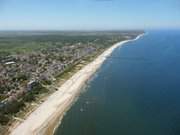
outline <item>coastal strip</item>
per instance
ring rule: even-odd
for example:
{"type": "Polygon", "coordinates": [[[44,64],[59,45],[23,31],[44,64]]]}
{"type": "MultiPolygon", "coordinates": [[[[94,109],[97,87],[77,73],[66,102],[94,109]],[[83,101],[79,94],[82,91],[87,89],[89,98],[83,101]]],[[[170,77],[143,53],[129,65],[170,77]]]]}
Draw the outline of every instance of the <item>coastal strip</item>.
{"type": "Polygon", "coordinates": [[[74,101],[75,99],[79,94],[82,87],[85,83],[100,67],[106,59],[116,48],[128,42],[138,40],[144,34],[140,34],[136,39],[123,41],[112,46],[105,51],[92,62],[87,65],[80,70],[76,73],[69,79],[54,93],[43,103],[33,112],[27,117],[27,119],[14,129],[13,130],[10,134],[11,135],[52,135],[54,131],[54,128],[59,122],[63,117],[65,113],[70,107],[74,101]]]}

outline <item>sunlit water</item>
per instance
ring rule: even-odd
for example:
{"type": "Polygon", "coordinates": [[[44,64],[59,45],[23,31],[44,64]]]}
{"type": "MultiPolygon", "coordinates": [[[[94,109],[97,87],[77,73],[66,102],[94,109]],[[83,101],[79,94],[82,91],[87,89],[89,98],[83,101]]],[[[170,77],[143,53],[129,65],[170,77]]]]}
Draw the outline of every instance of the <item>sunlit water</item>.
{"type": "Polygon", "coordinates": [[[137,41],[128,43],[115,50],[110,58],[109,57],[92,80],[88,83],[88,87],[86,88],[86,92],[82,93],[78,100],[67,113],[58,129],[57,130],[56,135],[180,135],[180,31],[151,31],[146,35],[137,41]]]}

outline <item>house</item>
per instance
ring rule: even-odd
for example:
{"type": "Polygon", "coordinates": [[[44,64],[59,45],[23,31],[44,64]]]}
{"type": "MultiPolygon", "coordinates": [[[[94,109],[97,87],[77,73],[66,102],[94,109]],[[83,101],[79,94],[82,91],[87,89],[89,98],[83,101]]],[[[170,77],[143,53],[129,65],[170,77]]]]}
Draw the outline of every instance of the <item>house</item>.
{"type": "Polygon", "coordinates": [[[11,65],[16,63],[13,61],[9,61],[11,62],[6,62],[5,65],[11,65]]]}
{"type": "Polygon", "coordinates": [[[31,81],[27,83],[27,91],[29,91],[33,90],[33,88],[37,86],[39,83],[35,80],[31,80],[31,81]]]}

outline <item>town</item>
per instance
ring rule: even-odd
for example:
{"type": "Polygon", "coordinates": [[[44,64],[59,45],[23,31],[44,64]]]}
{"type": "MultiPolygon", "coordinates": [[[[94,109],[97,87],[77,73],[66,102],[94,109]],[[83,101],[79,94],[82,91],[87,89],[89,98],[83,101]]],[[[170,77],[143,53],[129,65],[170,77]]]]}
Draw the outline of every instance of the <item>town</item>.
{"type": "Polygon", "coordinates": [[[80,32],[76,33],[72,32],[67,33],[59,32],[42,32],[36,33],[26,32],[22,34],[17,32],[11,33],[0,33],[0,123],[1,127],[6,126],[10,120],[12,120],[13,115],[20,111],[24,107],[25,103],[29,103],[34,100],[37,95],[41,93],[45,93],[50,90],[46,88],[54,83],[58,77],[59,77],[68,69],[88,58],[96,55],[103,51],[107,48],[116,43],[126,39],[132,39],[136,37],[140,32],[135,31],[131,32],[80,32]]]}

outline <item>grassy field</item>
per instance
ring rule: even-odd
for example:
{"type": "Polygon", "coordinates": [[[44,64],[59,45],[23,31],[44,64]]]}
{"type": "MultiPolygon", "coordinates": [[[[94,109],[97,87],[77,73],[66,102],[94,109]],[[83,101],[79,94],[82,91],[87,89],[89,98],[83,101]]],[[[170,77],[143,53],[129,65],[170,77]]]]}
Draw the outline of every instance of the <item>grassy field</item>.
{"type": "Polygon", "coordinates": [[[46,48],[57,47],[61,47],[65,45],[70,45],[81,42],[81,43],[85,44],[89,42],[94,42],[97,44],[101,44],[106,45],[108,40],[112,40],[114,38],[115,40],[119,40],[120,36],[125,35],[132,35],[137,33],[136,31],[130,32],[123,32],[119,31],[111,32],[112,31],[106,32],[59,32],[53,31],[55,32],[48,31],[50,32],[45,31],[43,32],[33,32],[29,31],[21,32],[15,31],[13,32],[0,32],[0,54],[5,53],[3,54],[10,53],[24,53],[38,50],[46,48]]]}

